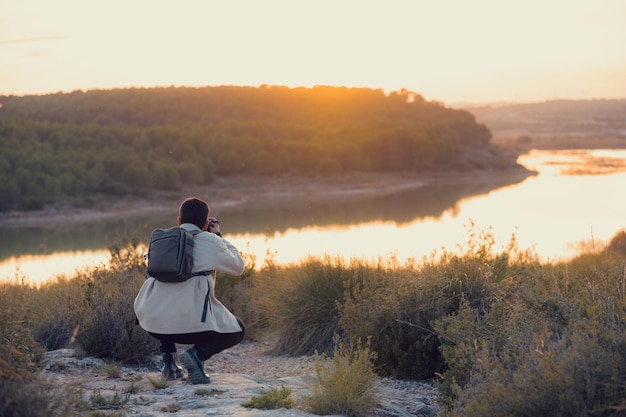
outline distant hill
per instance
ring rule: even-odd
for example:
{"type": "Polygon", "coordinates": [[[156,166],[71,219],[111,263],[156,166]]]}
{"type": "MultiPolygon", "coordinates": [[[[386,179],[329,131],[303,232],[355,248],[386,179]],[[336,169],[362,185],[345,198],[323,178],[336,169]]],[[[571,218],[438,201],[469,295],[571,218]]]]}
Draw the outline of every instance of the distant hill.
{"type": "Polygon", "coordinates": [[[478,122],[486,125],[493,134],[495,141],[508,141],[520,138],[531,141],[535,147],[592,147],[603,146],[626,147],[626,98],[606,100],[559,100],[537,103],[477,106],[465,105],[463,108],[475,115],[478,122]]]}
{"type": "Polygon", "coordinates": [[[436,102],[428,102],[415,92],[403,91],[386,94],[381,90],[333,87],[295,88],[264,86],[259,88],[223,86],[199,88],[139,88],[90,91],[31,96],[0,96],[0,210],[40,208],[44,205],[64,200],[84,201],[101,196],[139,195],[156,190],[175,190],[187,184],[207,184],[217,176],[240,175],[281,175],[330,176],[343,173],[412,171],[416,172],[489,170],[515,167],[514,158],[503,154],[491,144],[491,132],[468,111],[448,108],[436,102]]]}

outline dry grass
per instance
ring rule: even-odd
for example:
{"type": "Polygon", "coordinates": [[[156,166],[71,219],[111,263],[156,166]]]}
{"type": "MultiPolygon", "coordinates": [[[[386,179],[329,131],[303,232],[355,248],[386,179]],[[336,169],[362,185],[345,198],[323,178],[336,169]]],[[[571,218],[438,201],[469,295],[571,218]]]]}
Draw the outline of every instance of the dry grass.
{"type": "Polygon", "coordinates": [[[368,346],[363,347],[360,343],[354,346],[339,343],[336,347],[331,361],[321,360],[316,361],[316,370],[317,380],[312,387],[313,394],[305,399],[305,403],[308,410],[315,414],[323,415],[336,414],[343,414],[353,417],[362,417],[372,414],[378,404],[379,398],[376,383],[376,376],[372,362],[375,356],[368,346]]]}
{"type": "MultiPolygon", "coordinates": [[[[611,417],[626,413],[626,258],[624,231],[620,231],[603,252],[585,254],[565,263],[543,263],[516,247],[514,237],[505,249],[496,253],[490,232],[470,233],[467,244],[456,252],[443,251],[439,256],[400,264],[393,258],[370,262],[326,257],[309,259],[299,265],[279,268],[270,265],[247,276],[224,297],[235,308],[259,315],[252,327],[269,334],[279,333],[275,350],[285,354],[333,353],[332,367],[317,365],[318,382],[309,405],[317,412],[333,412],[364,416],[376,408],[371,380],[384,374],[407,378],[438,378],[440,412],[453,417],[512,415],[588,416],[611,417]],[[349,341],[368,340],[368,346],[355,348],[349,341]]],[[[61,279],[38,288],[20,283],[0,284],[0,415],[14,415],[17,409],[32,415],[70,416],[79,406],[76,393],[57,391],[39,379],[44,348],[79,347],[88,354],[122,362],[157,352],[157,344],[133,322],[132,301],[143,278],[133,251],[120,249],[110,266],[80,273],[73,279],[61,279]]],[[[95,402],[123,407],[123,397],[104,399],[95,396],[89,409],[96,414],[95,402]]],[[[137,383],[126,392],[140,389],[137,383]]]]}
{"type": "Polygon", "coordinates": [[[248,401],[241,404],[243,407],[267,410],[284,408],[289,409],[293,407],[293,401],[291,397],[291,389],[281,386],[281,389],[275,388],[266,391],[262,391],[259,396],[255,396],[248,401]]]}

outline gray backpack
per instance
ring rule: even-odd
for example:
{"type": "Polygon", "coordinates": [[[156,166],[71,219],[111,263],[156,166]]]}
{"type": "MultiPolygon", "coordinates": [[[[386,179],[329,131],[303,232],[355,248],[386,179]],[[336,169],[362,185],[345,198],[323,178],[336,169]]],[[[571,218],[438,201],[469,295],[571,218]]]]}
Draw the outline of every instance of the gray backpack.
{"type": "Polygon", "coordinates": [[[180,227],[174,227],[167,229],[155,229],[152,233],[147,256],[148,264],[146,274],[161,282],[184,282],[193,276],[202,275],[206,275],[211,271],[198,272],[192,274],[194,237],[199,231],[190,232],[180,227]]]}

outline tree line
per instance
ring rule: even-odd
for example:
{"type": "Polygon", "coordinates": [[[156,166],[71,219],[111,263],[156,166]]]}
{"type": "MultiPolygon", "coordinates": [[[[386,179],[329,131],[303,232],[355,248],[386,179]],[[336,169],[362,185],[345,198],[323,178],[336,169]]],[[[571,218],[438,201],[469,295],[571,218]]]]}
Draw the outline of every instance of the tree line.
{"type": "Polygon", "coordinates": [[[135,195],[156,190],[178,189],[185,184],[206,184],[217,176],[236,175],[332,175],[348,172],[379,172],[483,169],[502,164],[490,141],[492,133],[469,112],[447,108],[440,103],[427,101],[419,94],[405,90],[389,93],[377,89],[336,87],[292,88],[273,86],[249,87],[222,86],[197,88],[134,88],[23,96],[0,96],[0,211],[37,209],[54,202],[98,195],[135,195]],[[477,164],[467,164],[467,154],[493,155],[477,164]]]}

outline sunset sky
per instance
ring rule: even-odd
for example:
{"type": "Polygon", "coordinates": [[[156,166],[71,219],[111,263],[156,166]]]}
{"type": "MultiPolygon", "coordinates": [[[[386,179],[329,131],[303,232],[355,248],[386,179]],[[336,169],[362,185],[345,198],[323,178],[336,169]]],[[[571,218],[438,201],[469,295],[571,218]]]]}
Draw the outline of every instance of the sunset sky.
{"type": "Polygon", "coordinates": [[[231,1],[193,0],[111,0],[105,1],[63,0],[0,0],[0,94],[40,94],[52,92],[125,87],[239,85],[258,86],[263,84],[294,86],[328,85],[379,88],[389,91],[405,88],[422,94],[426,99],[445,102],[539,101],[566,98],[626,98],[626,0],[400,0],[378,1],[359,0],[269,0],[231,1]]]}

